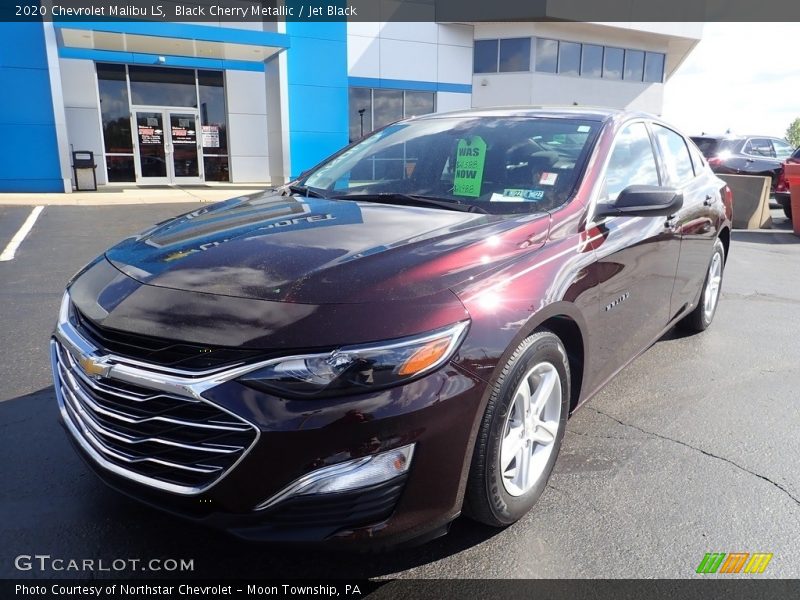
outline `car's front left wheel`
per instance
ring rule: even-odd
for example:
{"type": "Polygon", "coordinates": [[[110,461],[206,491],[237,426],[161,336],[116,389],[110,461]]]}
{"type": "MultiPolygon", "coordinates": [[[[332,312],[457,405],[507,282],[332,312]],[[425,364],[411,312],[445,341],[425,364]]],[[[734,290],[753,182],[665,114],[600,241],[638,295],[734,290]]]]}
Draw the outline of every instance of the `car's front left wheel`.
{"type": "Polygon", "coordinates": [[[504,366],[495,384],[483,418],[476,443],[465,499],[465,514],[485,524],[501,527],[515,522],[531,509],[543,492],[554,466],[564,434],[570,403],[570,379],[567,355],[561,340],[550,331],[539,331],[524,340],[516,349],[504,366]]]}

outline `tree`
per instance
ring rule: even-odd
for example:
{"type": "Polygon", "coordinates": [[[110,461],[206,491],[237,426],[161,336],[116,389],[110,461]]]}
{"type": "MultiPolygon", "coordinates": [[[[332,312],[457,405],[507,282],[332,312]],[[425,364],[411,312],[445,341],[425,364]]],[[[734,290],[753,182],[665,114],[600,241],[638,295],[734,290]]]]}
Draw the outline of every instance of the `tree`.
{"type": "Polygon", "coordinates": [[[787,129],[785,137],[790,144],[794,147],[800,147],[800,117],[794,120],[787,129]]]}

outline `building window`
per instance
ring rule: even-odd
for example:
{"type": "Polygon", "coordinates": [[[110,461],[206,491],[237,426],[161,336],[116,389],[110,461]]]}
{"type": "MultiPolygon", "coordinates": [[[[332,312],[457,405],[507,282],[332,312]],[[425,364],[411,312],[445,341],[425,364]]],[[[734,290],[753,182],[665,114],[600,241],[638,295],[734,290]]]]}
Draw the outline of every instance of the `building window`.
{"type": "Polygon", "coordinates": [[[644,56],[644,52],[637,50],[625,50],[624,80],[643,82],[644,56]]]}
{"type": "Polygon", "coordinates": [[[580,74],[581,52],[581,44],[572,42],[567,42],[561,41],[559,45],[558,73],[562,74],[578,76],[580,74]]]}
{"type": "MultiPolygon", "coordinates": [[[[224,76],[222,71],[200,70],[97,63],[97,75],[108,182],[136,182],[134,150],[131,128],[131,107],[146,106],[144,113],[140,107],[136,109],[138,117],[150,116],[163,130],[165,114],[169,112],[171,118],[188,117],[167,107],[198,108],[202,130],[201,142],[205,179],[209,181],[230,181],[229,152],[227,136],[224,76]],[[163,112],[158,107],[165,107],[163,112]]],[[[199,176],[195,155],[193,171],[188,174],[176,170],[175,177],[199,176]]],[[[141,154],[140,161],[143,177],[153,176],[149,164],[144,164],[141,154]]],[[[165,165],[162,155],[158,176],[166,176],[165,165]]],[[[173,137],[180,127],[174,123],[170,125],[173,137]]],[[[151,148],[163,153],[165,146],[162,142],[160,150],[151,148]]]]}
{"type": "Polygon", "coordinates": [[[498,39],[491,39],[489,40],[477,40],[474,42],[473,57],[473,73],[494,73],[498,71],[498,39]]]}
{"type": "MultiPolygon", "coordinates": [[[[664,82],[665,54],[654,52],[543,38],[535,38],[534,68],[535,72],[639,82],[660,83],[664,82]]],[[[506,72],[529,72],[531,68],[531,38],[509,38],[476,40],[473,49],[473,70],[474,74],[506,72]]]]}
{"type": "Polygon", "coordinates": [[[663,82],[665,54],[660,53],[650,52],[646,52],[645,56],[644,71],[644,82],[663,82]]]}
{"type": "Polygon", "coordinates": [[[553,73],[557,73],[558,57],[558,51],[559,41],[550,39],[538,38],[536,40],[535,68],[537,72],[553,73]]]}
{"type": "Polygon", "coordinates": [[[359,139],[368,133],[373,130],[372,123],[372,97],[370,88],[365,88],[351,87],[349,90],[349,141],[352,142],[359,139]]]}
{"type": "Polygon", "coordinates": [[[197,96],[194,70],[163,67],[129,66],[130,87],[132,104],[143,105],[197,107],[197,96]]]}
{"type": "Polygon", "coordinates": [[[511,38],[499,40],[499,72],[526,72],[530,70],[530,60],[531,38],[511,38]]]}
{"type": "Polygon", "coordinates": [[[135,182],[135,173],[126,69],[124,65],[98,64],[97,70],[104,148],[106,154],[107,180],[111,182],[135,182]]]}
{"type": "Polygon", "coordinates": [[[581,76],[598,78],[602,76],[603,50],[602,46],[590,44],[583,44],[581,62],[581,76]]]}
{"type": "Polygon", "coordinates": [[[226,105],[223,73],[219,71],[211,71],[199,70],[197,74],[199,103],[202,132],[202,142],[205,179],[209,181],[230,181],[226,118],[226,105]]]}
{"type": "Polygon", "coordinates": [[[374,130],[401,119],[435,112],[435,92],[430,92],[410,90],[352,87],[349,90],[349,138],[350,142],[356,141],[374,130]]]}
{"type": "Polygon", "coordinates": [[[619,48],[604,47],[603,70],[602,77],[608,79],[622,79],[624,54],[624,50],[619,48]]]}

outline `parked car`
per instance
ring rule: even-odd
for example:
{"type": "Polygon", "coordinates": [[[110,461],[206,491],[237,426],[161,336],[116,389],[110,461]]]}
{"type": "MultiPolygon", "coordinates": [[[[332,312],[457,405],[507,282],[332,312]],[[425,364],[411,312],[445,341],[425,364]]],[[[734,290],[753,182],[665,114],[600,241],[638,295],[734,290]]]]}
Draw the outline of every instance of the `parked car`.
{"type": "Polygon", "coordinates": [[[387,546],[441,536],[461,513],[498,528],[519,520],[541,496],[561,448],[567,418],[617,373],[676,324],[695,332],[707,329],[715,316],[730,239],[731,193],[692,144],[668,124],[650,115],[606,109],[481,109],[432,115],[394,123],[344,149],[284,188],[212,205],[157,225],[114,246],[81,270],[67,285],[51,347],[56,395],[63,424],[78,451],[106,483],[144,502],[247,539],[296,542],[319,541],[387,546]]]}
{"type": "Polygon", "coordinates": [[[695,136],[691,138],[704,155],[713,171],[717,173],[762,176],[771,178],[771,191],[774,192],[782,171],[782,164],[792,153],[793,149],[786,141],[778,138],[763,136],[740,136],[727,135],[723,136],[695,136]]]}
{"type": "MultiPolygon", "coordinates": [[[[785,176],[784,170],[782,167],[775,188],[775,199],[781,206],[786,217],[791,220],[792,219],[791,200],[791,196],[789,186],[785,176]]],[[[797,148],[791,156],[786,160],[784,164],[800,164],[800,148],[797,148]]]]}

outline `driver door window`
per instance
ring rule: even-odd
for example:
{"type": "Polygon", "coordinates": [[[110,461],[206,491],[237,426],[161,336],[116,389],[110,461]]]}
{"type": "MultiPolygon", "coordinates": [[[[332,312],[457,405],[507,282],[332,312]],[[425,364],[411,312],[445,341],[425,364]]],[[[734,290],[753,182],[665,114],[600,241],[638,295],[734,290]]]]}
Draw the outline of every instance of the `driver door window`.
{"type": "Polygon", "coordinates": [[[643,122],[629,124],[619,133],[608,164],[601,202],[614,202],[621,191],[631,185],[660,185],[659,175],[651,141],[647,128],[643,122]]]}

